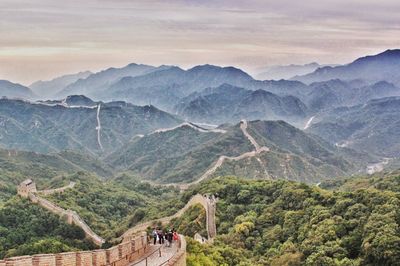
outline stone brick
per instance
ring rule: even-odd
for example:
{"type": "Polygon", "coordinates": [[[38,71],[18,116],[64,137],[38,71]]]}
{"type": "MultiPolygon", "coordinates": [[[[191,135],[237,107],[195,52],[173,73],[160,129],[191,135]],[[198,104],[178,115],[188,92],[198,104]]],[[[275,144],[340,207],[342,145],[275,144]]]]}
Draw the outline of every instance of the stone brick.
{"type": "Polygon", "coordinates": [[[77,252],[76,257],[76,265],[79,266],[92,266],[93,264],[93,255],[91,251],[83,251],[81,252],[77,252]]]}
{"type": "Polygon", "coordinates": [[[107,258],[107,263],[110,264],[114,263],[120,259],[119,254],[118,246],[115,246],[106,250],[107,258]]]}
{"type": "Polygon", "coordinates": [[[96,266],[103,266],[107,264],[107,258],[106,251],[104,250],[96,250],[94,251],[93,252],[93,265],[96,266]]]}
{"type": "Polygon", "coordinates": [[[67,252],[65,253],[60,253],[56,255],[56,266],[76,266],[76,253],[74,252],[67,252]]]}
{"type": "Polygon", "coordinates": [[[119,254],[120,258],[121,258],[125,257],[131,253],[131,243],[130,241],[128,242],[122,243],[118,245],[119,250],[119,254]]]}
{"type": "Polygon", "coordinates": [[[33,256],[33,266],[56,266],[56,255],[52,254],[39,254],[33,256]]]}
{"type": "Polygon", "coordinates": [[[20,257],[15,257],[7,259],[6,262],[6,266],[32,266],[32,257],[30,256],[18,256],[20,257]]]}

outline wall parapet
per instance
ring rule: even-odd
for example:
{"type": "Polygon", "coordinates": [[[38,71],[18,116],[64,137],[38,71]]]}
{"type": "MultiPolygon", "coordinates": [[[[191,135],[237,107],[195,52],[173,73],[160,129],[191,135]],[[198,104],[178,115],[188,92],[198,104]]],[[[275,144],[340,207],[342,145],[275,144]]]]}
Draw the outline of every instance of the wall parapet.
{"type": "Polygon", "coordinates": [[[143,254],[148,245],[146,240],[147,236],[144,232],[142,235],[131,240],[112,247],[108,249],[103,249],[88,251],[67,252],[54,254],[40,254],[29,256],[22,256],[7,258],[3,260],[0,260],[0,266],[76,266],[126,266],[135,259],[137,258],[137,254],[143,254]]]}

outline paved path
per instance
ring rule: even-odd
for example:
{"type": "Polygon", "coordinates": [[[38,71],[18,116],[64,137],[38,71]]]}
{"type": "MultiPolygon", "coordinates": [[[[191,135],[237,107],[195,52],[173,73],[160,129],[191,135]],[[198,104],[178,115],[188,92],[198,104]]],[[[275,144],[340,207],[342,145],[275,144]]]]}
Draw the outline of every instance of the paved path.
{"type": "Polygon", "coordinates": [[[96,128],[97,132],[97,139],[99,146],[101,149],[102,151],[103,149],[103,147],[101,141],[101,126],[100,119],[99,115],[100,115],[101,104],[99,102],[97,109],[97,115],[96,113],[97,120],[97,124],[96,128]]]}
{"type": "Polygon", "coordinates": [[[145,259],[141,258],[131,263],[129,266],[159,266],[163,264],[165,262],[170,259],[178,252],[178,248],[176,243],[175,242],[170,246],[172,247],[167,247],[165,244],[161,246],[161,257],[160,254],[159,249],[160,245],[150,245],[150,247],[154,253],[147,257],[145,259]],[[147,263],[146,265],[146,261],[147,259],[147,263]]]}
{"type": "Polygon", "coordinates": [[[45,190],[37,191],[37,193],[40,193],[44,195],[49,195],[51,194],[64,192],[67,189],[72,188],[74,187],[76,183],[74,182],[70,182],[69,184],[63,187],[53,189],[49,189],[45,190]]]}
{"type": "Polygon", "coordinates": [[[208,178],[223,164],[225,160],[232,161],[236,161],[241,160],[247,158],[254,157],[263,152],[268,152],[271,150],[267,147],[263,146],[261,147],[253,137],[247,132],[248,125],[246,120],[241,120],[240,124],[240,128],[242,131],[244,135],[251,143],[254,146],[255,150],[241,154],[241,155],[235,157],[227,156],[223,155],[218,158],[214,165],[209,168],[200,178],[193,182],[179,185],[180,189],[184,190],[186,189],[191,185],[196,184],[208,178]]]}
{"type": "Polygon", "coordinates": [[[306,124],[303,129],[304,130],[308,129],[311,125],[312,121],[314,120],[315,116],[312,116],[306,123],[306,124]]]}

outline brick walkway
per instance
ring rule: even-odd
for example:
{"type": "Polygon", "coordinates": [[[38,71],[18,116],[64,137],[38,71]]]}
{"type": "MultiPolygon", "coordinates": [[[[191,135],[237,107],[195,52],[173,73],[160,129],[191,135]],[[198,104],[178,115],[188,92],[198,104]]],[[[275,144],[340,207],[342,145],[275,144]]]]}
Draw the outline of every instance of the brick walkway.
{"type": "Polygon", "coordinates": [[[131,263],[130,266],[159,266],[161,265],[169,259],[175,254],[177,253],[178,249],[177,245],[175,242],[170,246],[172,247],[166,247],[165,245],[155,245],[155,246],[151,244],[150,247],[153,253],[144,259],[145,258],[138,259],[138,260],[131,263]],[[160,258],[160,253],[157,249],[161,246],[161,256],[160,258]],[[147,260],[147,265],[146,262],[146,258],[147,260]]]}

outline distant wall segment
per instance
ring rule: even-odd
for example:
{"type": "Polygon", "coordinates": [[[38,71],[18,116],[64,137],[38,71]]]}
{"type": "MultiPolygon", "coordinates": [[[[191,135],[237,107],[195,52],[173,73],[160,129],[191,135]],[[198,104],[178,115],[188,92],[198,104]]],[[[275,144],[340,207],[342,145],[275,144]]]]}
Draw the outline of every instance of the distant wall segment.
{"type": "Polygon", "coordinates": [[[34,203],[35,203],[51,212],[60,216],[65,219],[67,223],[76,225],[81,228],[84,232],[87,238],[100,247],[106,241],[96,234],[84,221],[75,211],[67,209],[66,210],[47,200],[43,198],[38,195],[40,193],[47,195],[55,193],[62,193],[67,189],[75,187],[75,183],[73,182],[66,186],[61,188],[39,191],[37,191],[35,183],[31,179],[27,179],[21,183],[18,187],[17,191],[20,196],[30,199],[34,203]]]}

